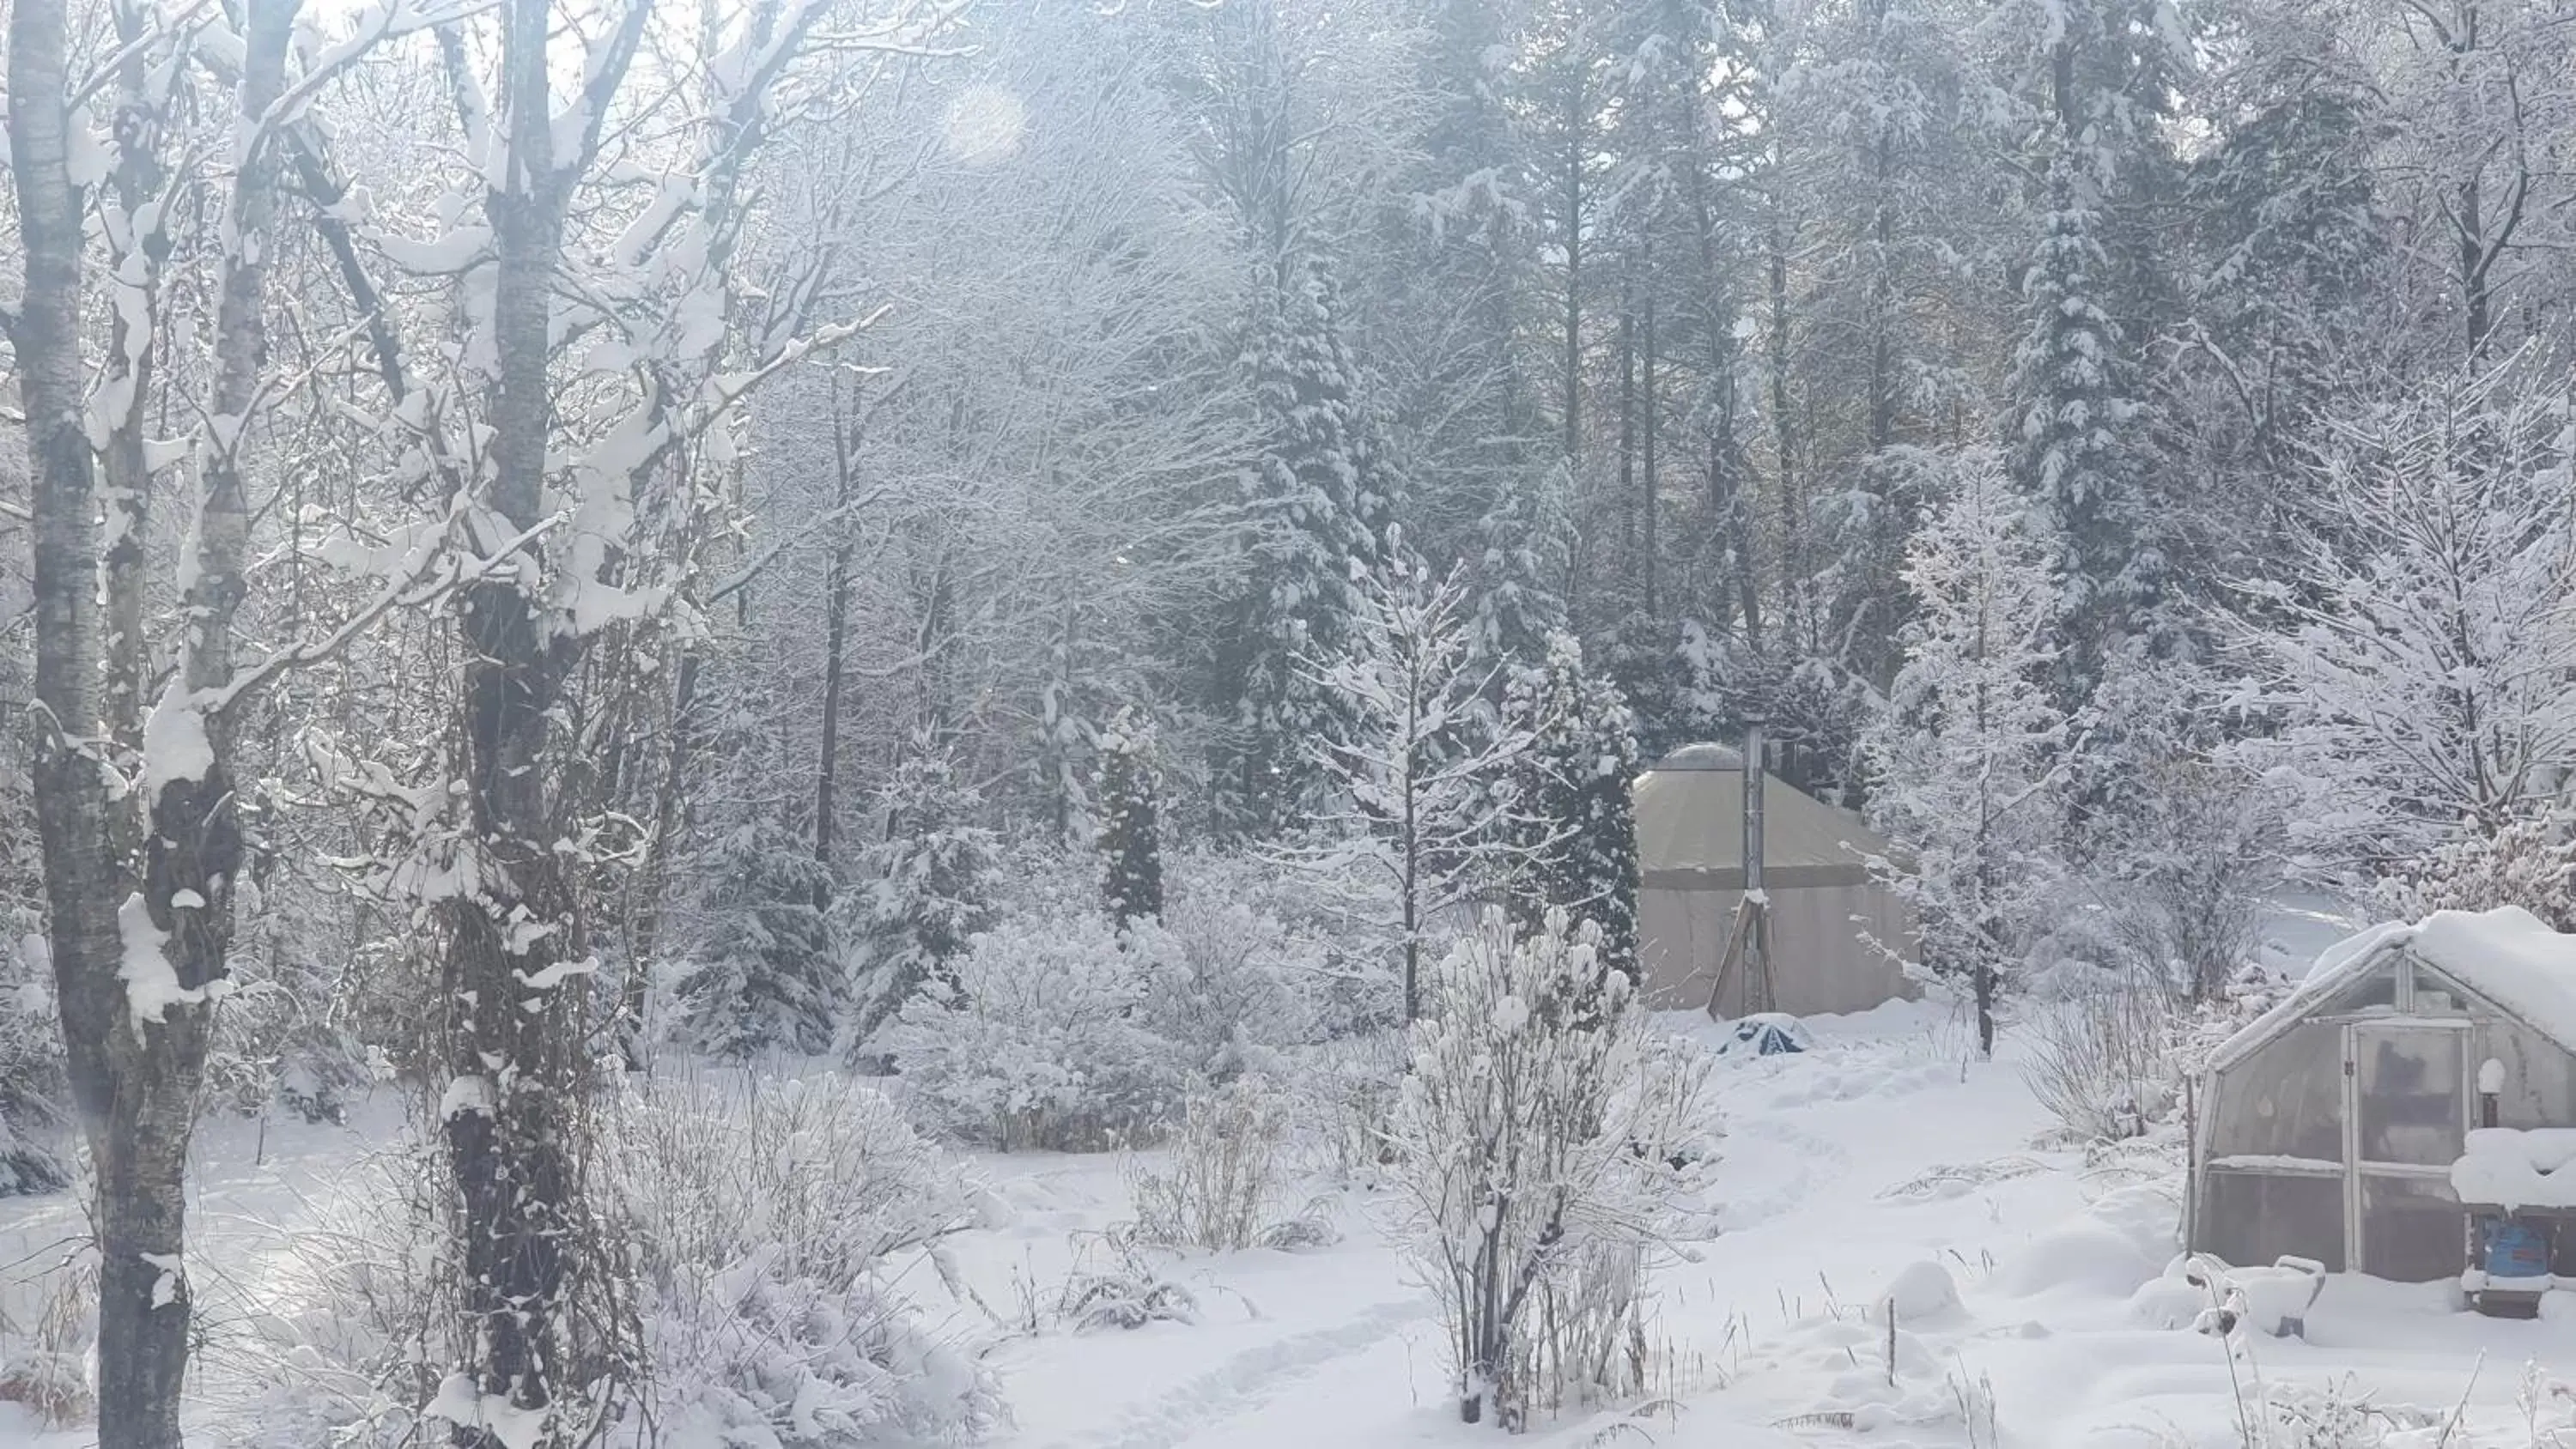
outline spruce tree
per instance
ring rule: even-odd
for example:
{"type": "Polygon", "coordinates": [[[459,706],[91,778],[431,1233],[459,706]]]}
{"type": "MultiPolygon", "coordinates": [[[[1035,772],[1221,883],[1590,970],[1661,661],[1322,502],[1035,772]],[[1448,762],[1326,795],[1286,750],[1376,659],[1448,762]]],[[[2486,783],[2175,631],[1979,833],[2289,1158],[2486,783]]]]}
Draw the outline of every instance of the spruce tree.
{"type": "Polygon", "coordinates": [[[1349,626],[1354,572],[1373,566],[1398,487],[1396,469],[1364,401],[1361,375],[1340,331],[1334,288],[1321,262],[1303,259],[1283,266],[1277,286],[1258,289],[1259,311],[1247,359],[1263,446],[1246,482],[1247,585],[1235,627],[1235,744],[1230,823],[1249,835],[1275,835],[1308,804],[1316,782],[1307,742],[1331,731],[1335,702],[1296,666],[1301,658],[1330,656],[1341,648],[1349,626]]]}
{"type": "Polygon", "coordinates": [[[1511,730],[1529,739],[1512,763],[1506,826],[1532,870],[1526,888],[1514,894],[1515,914],[1532,924],[1557,907],[1601,928],[1603,962],[1635,979],[1637,972],[1637,897],[1639,868],[1630,787],[1643,765],[1631,713],[1617,686],[1587,670],[1579,641],[1561,631],[1548,638],[1544,662],[1518,671],[1507,688],[1505,708],[1511,730]]]}
{"type": "Polygon", "coordinates": [[[2023,286],[2028,330],[2015,358],[2013,392],[2019,424],[2011,461],[2013,478],[2043,514],[2045,535],[2056,540],[2069,646],[2058,662],[2062,700],[2073,706],[2089,701],[2112,655],[2122,652],[2162,588],[2162,555],[2153,547],[2145,494],[2138,375],[2128,341],[2104,304],[2103,289],[2109,261],[2097,233],[2099,219],[2073,153],[2061,149],[2050,164],[2043,229],[2023,286]]]}
{"type": "Polygon", "coordinates": [[[812,1055],[831,1045],[841,1002],[841,980],[824,905],[832,882],[808,845],[771,823],[754,820],[729,833],[718,845],[709,868],[718,882],[711,925],[684,993],[693,1033],[703,1048],[720,1056],[741,1057],[774,1048],[812,1055]]]}
{"type": "Polygon", "coordinates": [[[992,832],[976,823],[983,803],[978,793],[958,779],[953,759],[939,746],[918,738],[880,792],[879,806],[886,825],[884,837],[864,854],[865,881],[859,907],[868,958],[851,1039],[859,1043],[916,994],[947,979],[953,962],[992,920],[997,846],[992,832]]]}
{"type": "Polygon", "coordinates": [[[1104,905],[1111,918],[1122,928],[1137,919],[1160,917],[1164,895],[1158,803],[1159,773],[1156,741],[1151,721],[1130,707],[1121,710],[1097,741],[1099,760],[1095,782],[1095,799],[1102,816],[1098,845],[1102,856],[1104,905]]]}

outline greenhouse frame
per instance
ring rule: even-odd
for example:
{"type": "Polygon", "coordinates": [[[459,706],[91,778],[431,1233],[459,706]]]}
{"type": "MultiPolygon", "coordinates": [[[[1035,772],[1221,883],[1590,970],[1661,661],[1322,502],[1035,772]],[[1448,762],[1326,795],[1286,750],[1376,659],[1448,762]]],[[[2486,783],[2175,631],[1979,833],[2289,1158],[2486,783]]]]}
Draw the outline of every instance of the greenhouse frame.
{"type": "MultiPolygon", "coordinates": [[[[2454,1181],[2475,1128],[2538,1130],[2576,1128],[2576,936],[2558,934],[2518,907],[2482,912],[2437,912],[2419,923],[2379,926],[2329,949],[2289,999],[2233,1036],[2214,1053],[2200,1079],[2195,1105],[2187,1236],[2191,1248],[2238,1266],[2270,1264],[2285,1256],[2313,1259],[2330,1272],[2357,1272],[2402,1282],[2455,1278],[2470,1266],[2470,1212],[2499,1206],[2463,1201],[2454,1181]]],[[[2576,1276],[2576,1233],[2561,1233],[2556,1274],[2576,1276]]]]}

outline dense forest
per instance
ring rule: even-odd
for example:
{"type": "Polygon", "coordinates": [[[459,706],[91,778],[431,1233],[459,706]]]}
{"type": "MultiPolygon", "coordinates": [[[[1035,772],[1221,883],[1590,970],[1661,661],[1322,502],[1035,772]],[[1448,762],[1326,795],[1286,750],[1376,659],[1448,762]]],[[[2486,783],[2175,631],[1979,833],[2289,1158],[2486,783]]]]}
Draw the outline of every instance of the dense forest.
{"type": "MultiPolygon", "coordinates": [[[[641,1270],[598,1225],[640,1211],[602,1147],[686,1114],[615,1103],[676,1063],[825,1063],[902,1089],[836,1113],[843,1132],[1079,1151],[1196,1132],[1237,1080],[1309,1076],[1380,1113],[1344,1150],[1383,1163],[1477,1129],[1419,1083],[1496,1060],[1462,1025],[1538,991],[1593,1073],[1656,1075],[1659,1049],[1604,1032],[1637,948],[1627,779],[1680,745],[1765,732],[1781,778],[1868,821],[1893,847],[1867,864],[1918,916],[1908,966],[1968,1002],[1987,1050],[2018,999],[2149,977],[2180,1013],[2227,997],[2269,895],[2320,886],[2406,912],[2511,901],[2576,926],[2567,817],[2575,755],[2576,11],[2535,0],[12,0],[6,37],[9,191],[1,200],[0,901],[0,1189],[92,1184],[101,1442],[175,1445],[192,1342],[182,1255],[191,1134],[212,1115],[330,1115],[377,1085],[417,1099],[420,1221],[447,1225],[409,1358],[376,1344],[372,1383],[486,1449],[583,1442],[570,1411],[669,1344],[610,1330],[641,1270]]],[[[1514,1349],[1495,1309],[1454,1326],[1468,1401],[1514,1349]]],[[[923,1188],[884,1212],[884,1245],[937,1238],[958,1206],[923,1188]]],[[[905,1421],[944,1433],[987,1420],[982,1388],[905,1421]]],[[[1656,1104],[1583,1105],[1591,1134],[1656,1104]]]]}

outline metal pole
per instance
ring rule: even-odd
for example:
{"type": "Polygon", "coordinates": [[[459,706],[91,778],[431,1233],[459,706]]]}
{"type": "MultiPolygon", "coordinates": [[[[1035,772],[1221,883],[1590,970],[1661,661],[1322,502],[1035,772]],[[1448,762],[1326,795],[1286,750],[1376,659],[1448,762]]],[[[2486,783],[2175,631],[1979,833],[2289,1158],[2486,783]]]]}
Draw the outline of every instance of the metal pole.
{"type": "Polygon", "coordinates": [[[1743,752],[1744,906],[1749,915],[1744,937],[1747,1015],[1775,1010],[1768,952],[1768,899],[1764,884],[1764,817],[1763,794],[1765,747],[1763,723],[1758,717],[1747,720],[1743,752]]]}

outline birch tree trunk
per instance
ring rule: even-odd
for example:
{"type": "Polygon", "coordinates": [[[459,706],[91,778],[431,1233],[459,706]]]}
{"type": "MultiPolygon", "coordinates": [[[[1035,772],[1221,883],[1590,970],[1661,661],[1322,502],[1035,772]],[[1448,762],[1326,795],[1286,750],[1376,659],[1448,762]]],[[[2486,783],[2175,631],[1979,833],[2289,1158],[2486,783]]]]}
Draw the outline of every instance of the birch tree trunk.
{"type": "Polygon", "coordinates": [[[186,1162],[216,999],[221,993],[240,843],[232,799],[231,636],[242,593],[249,520],[239,463],[264,370],[264,245],[271,220],[269,165],[258,122],[281,97],[296,0],[251,0],[236,111],[244,146],[220,243],[212,414],[200,437],[198,530],[187,548],[186,630],[176,678],[147,716],[138,697],[145,672],[143,407],[159,346],[154,289],[167,238],[139,218],[165,213],[157,155],[169,72],[144,63],[155,41],[147,11],[120,5],[116,25],[130,58],[119,119],[110,244],[129,257],[112,280],[118,305],[101,395],[89,401],[80,325],[85,195],[70,177],[69,34],[64,0],[24,0],[12,10],[8,88],[12,170],[24,235],[26,307],[12,325],[33,460],[38,707],[44,719],[34,773],[57,993],[71,1084],[94,1169],[100,1287],[98,1355],[99,1443],[106,1449],[173,1449],[180,1444],[179,1405],[189,1357],[190,1299],[183,1267],[186,1162]],[[123,748],[139,747],[140,813],[122,788],[123,748]]]}

